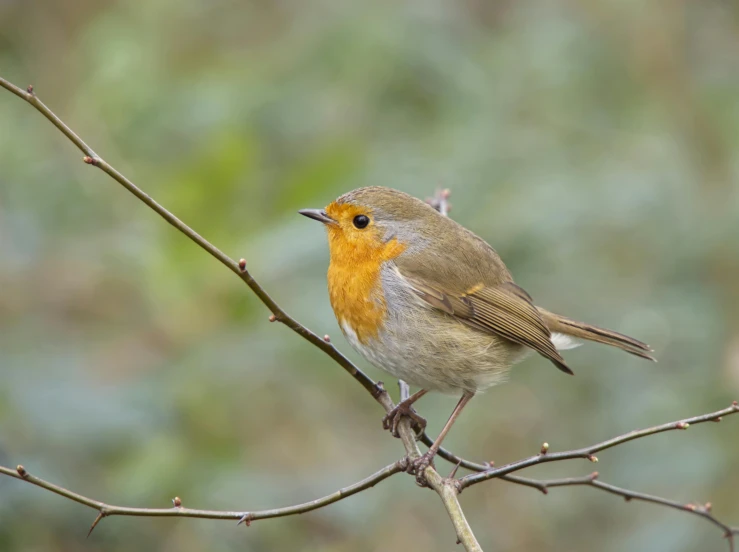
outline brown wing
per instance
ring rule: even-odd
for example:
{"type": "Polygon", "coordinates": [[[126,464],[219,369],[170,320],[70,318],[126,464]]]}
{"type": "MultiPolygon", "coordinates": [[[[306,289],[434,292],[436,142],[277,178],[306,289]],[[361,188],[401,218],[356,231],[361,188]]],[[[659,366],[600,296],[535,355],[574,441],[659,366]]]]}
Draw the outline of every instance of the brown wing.
{"type": "Polygon", "coordinates": [[[551,341],[551,334],[538,311],[525,291],[512,282],[505,282],[491,286],[476,286],[463,294],[447,292],[441,289],[437,283],[432,284],[414,275],[404,274],[401,269],[401,274],[409,283],[416,294],[435,308],[456,317],[473,328],[498,335],[516,343],[529,347],[548,359],[564,372],[573,374],[551,341]]]}

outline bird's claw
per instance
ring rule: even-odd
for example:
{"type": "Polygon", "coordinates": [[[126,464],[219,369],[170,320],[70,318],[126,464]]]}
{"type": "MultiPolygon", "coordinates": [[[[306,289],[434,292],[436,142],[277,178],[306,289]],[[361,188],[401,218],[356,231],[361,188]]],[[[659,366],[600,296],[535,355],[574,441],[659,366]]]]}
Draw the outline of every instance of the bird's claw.
{"type": "Polygon", "coordinates": [[[429,487],[425,474],[425,469],[428,467],[433,465],[433,454],[428,452],[419,457],[409,461],[407,469],[408,473],[416,476],[416,483],[422,487],[429,487]]]}
{"type": "Polygon", "coordinates": [[[412,427],[416,433],[423,433],[427,424],[426,420],[415,411],[412,406],[401,402],[388,413],[383,419],[383,429],[389,430],[394,437],[399,437],[398,426],[403,417],[407,417],[411,419],[412,423],[412,427]]]}

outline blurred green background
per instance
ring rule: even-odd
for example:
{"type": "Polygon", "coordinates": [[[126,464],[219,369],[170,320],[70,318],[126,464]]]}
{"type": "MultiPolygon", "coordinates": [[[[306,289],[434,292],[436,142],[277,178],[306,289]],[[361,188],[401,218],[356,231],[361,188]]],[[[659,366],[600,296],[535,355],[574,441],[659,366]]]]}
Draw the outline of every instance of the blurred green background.
{"type": "MultiPolygon", "coordinates": [[[[111,163],[233,258],[245,257],[253,274],[287,311],[321,335],[326,333],[372,377],[392,381],[356,356],[340,335],[328,302],[325,279],[328,256],[323,229],[295,214],[298,208],[323,206],[345,191],[366,184],[388,185],[425,198],[440,186],[452,188],[453,216],[495,246],[523,287],[547,308],[639,337],[656,347],[656,365],[592,344],[566,354],[577,376],[568,379],[538,356],[518,366],[509,382],[472,401],[446,443],[470,459],[506,462],[535,453],[544,440],[555,450],[578,447],[633,429],[725,407],[739,393],[739,6],[729,1],[546,1],[424,0],[409,1],[233,0],[0,0],[0,75],[24,87],[33,82],[40,97],[111,163]]],[[[33,473],[95,498],[122,505],[168,507],[176,494],[190,507],[245,510],[282,506],[323,496],[399,458],[403,447],[381,430],[381,410],[354,381],[316,349],[280,325],[267,323],[268,312],[240,281],[102,173],[83,165],[80,152],[32,108],[0,89],[0,465],[23,464],[33,473]]],[[[8,478],[0,479],[0,551],[176,550],[319,551],[456,550],[453,530],[438,499],[400,475],[373,489],[315,513],[239,526],[219,521],[117,518],[106,520],[85,540],[94,511],[8,478]]],[[[498,480],[470,489],[460,499],[483,547],[490,551],[724,551],[720,531],[695,517],[581,488],[554,489],[548,496],[498,480]]],[[[668,433],[601,453],[598,469],[607,482],[683,501],[712,501],[718,517],[739,524],[739,419],[680,432],[668,433]]],[[[435,435],[457,399],[430,395],[418,404],[435,435]]],[[[584,460],[526,470],[529,476],[585,475],[594,467],[584,460]]]]}

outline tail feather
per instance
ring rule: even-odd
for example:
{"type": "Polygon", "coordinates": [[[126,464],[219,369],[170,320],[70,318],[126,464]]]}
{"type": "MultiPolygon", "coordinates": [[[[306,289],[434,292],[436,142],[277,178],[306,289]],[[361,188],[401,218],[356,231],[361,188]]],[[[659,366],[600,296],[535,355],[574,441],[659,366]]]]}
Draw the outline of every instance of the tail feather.
{"type": "Polygon", "coordinates": [[[537,307],[544,321],[552,333],[561,333],[570,336],[616,347],[636,356],[656,362],[655,358],[649,354],[653,352],[650,346],[638,340],[617,332],[580,322],[558,315],[537,307]]]}

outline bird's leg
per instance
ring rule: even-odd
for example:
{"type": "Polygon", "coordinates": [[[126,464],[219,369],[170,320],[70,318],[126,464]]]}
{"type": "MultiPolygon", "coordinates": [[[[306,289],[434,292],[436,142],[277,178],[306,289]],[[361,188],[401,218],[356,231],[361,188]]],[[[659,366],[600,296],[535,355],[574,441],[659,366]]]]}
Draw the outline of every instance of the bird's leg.
{"type": "Polygon", "coordinates": [[[398,437],[397,427],[403,416],[407,416],[413,421],[413,425],[419,427],[422,432],[427,424],[426,420],[415,412],[412,407],[413,403],[425,395],[428,391],[423,388],[406,399],[402,401],[389,412],[383,419],[383,428],[391,431],[393,436],[398,437]]]}
{"type": "Polygon", "coordinates": [[[441,432],[427,452],[418,458],[412,461],[409,472],[416,475],[416,482],[422,486],[427,486],[424,471],[431,464],[443,441],[456,419],[464,408],[474,395],[474,392],[465,391],[449,418],[441,432]]]}

